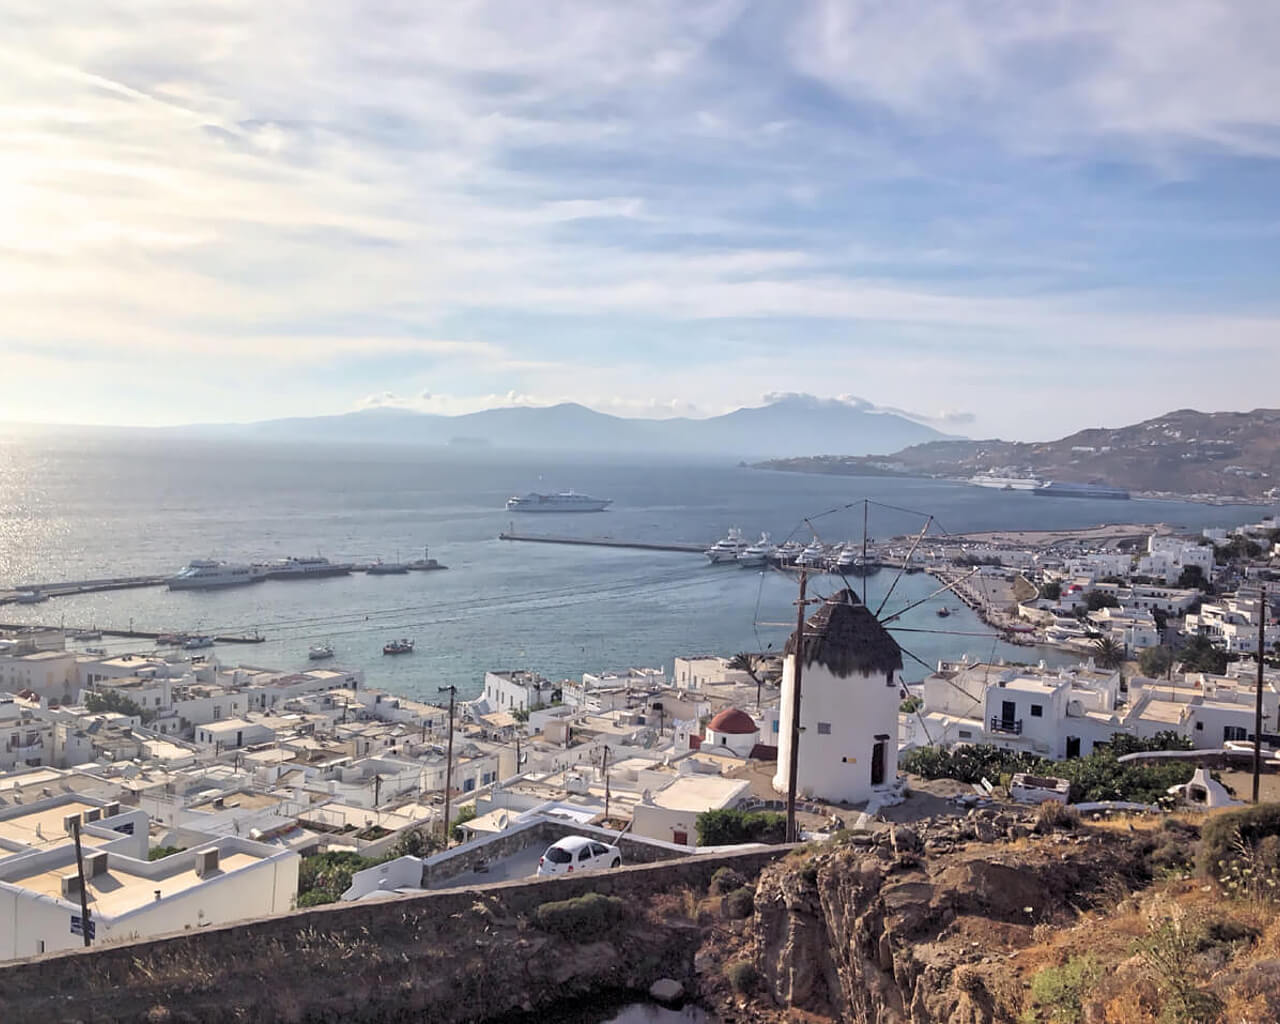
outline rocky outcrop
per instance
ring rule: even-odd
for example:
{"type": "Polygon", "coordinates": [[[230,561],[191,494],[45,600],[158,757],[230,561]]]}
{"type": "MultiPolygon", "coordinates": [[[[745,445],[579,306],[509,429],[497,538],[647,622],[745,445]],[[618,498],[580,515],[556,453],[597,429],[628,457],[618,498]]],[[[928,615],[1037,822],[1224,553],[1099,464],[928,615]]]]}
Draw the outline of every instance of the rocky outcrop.
{"type": "Polygon", "coordinates": [[[887,835],[857,836],[801,858],[791,858],[764,870],[755,896],[754,959],[762,984],[775,1004],[857,1024],[929,1024],[940,1021],[975,1024],[1016,1021],[1020,1011],[1020,984],[1005,966],[1003,949],[1027,945],[1037,924],[1067,924],[1115,874],[1140,876],[1140,853],[1110,833],[1024,838],[1024,823],[980,810],[969,818],[893,830],[887,835]]]}

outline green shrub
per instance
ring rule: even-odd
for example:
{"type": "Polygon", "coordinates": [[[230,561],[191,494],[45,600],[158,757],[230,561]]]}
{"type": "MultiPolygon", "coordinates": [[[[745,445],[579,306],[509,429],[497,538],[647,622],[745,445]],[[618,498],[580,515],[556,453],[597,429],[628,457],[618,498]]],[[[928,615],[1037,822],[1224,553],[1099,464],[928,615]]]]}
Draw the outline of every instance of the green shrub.
{"type": "Polygon", "coordinates": [[[474,819],[478,815],[474,803],[461,808],[453,820],[451,828],[451,835],[454,842],[463,842],[466,838],[465,834],[460,826],[474,819]]]}
{"type": "Polygon", "coordinates": [[[754,912],[754,889],[750,886],[744,886],[727,894],[722,901],[722,907],[726,916],[732,919],[744,919],[751,916],[754,912]]]}
{"type": "Polygon", "coordinates": [[[626,919],[629,913],[628,903],[621,898],[597,893],[588,893],[581,896],[566,900],[544,903],[537,907],[534,913],[534,922],[539,928],[573,941],[591,941],[608,936],[618,924],[626,919]]]}
{"type": "Polygon", "coordinates": [[[1092,956],[1077,957],[1073,956],[1063,966],[1044,968],[1035,975],[1031,983],[1031,1005],[1023,1021],[1049,1024],[1080,1024],[1084,1019],[1083,1004],[1084,998],[1103,976],[1104,970],[1092,956]]]}
{"type": "Polygon", "coordinates": [[[724,966],[724,974],[735,993],[743,994],[751,990],[755,985],[758,979],[758,974],[753,964],[748,961],[734,961],[724,966]]]}
{"type": "Polygon", "coordinates": [[[310,906],[336,902],[349,887],[354,873],[382,862],[382,860],[366,858],[351,852],[329,852],[302,858],[299,870],[299,906],[310,906]]]}
{"type": "Polygon", "coordinates": [[[186,848],[178,846],[157,846],[148,851],[148,861],[155,861],[171,855],[175,853],[181,852],[186,848]]]}
{"type": "Polygon", "coordinates": [[[754,842],[779,843],[785,841],[786,819],[782,814],[762,811],[750,812],[731,809],[723,809],[700,813],[695,821],[699,846],[720,846],[754,842]]]}
{"type": "Polygon", "coordinates": [[[1219,879],[1224,868],[1237,863],[1242,859],[1242,847],[1253,849],[1269,836],[1280,836],[1280,804],[1269,803],[1227,811],[1209,817],[1202,827],[1197,862],[1200,873],[1219,879]]]}
{"type": "Polygon", "coordinates": [[[722,866],[715,871],[712,877],[709,890],[712,895],[723,895],[740,888],[748,883],[746,877],[739,872],[727,866],[722,866]]]}

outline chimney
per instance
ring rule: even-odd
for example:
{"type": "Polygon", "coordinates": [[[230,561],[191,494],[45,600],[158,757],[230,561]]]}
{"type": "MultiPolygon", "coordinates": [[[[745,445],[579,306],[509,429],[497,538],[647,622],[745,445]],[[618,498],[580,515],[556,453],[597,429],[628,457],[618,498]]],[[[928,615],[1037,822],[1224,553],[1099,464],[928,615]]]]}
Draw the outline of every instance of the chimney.
{"type": "Polygon", "coordinates": [[[101,808],[89,808],[84,811],[83,816],[84,823],[87,824],[98,821],[102,816],[101,808]]]}
{"type": "Polygon", "coordinates": [[[106,873],[108,869],[108,854],[105,852],[95,852],[84,857],[84,868],[86,878],[93,878],[106,873]]]}
{"type": "Polygon", "coordinates": [[[80,889],[79,875],[75,873],[62,875],[60,879],[61,895],[65,900],[79,899],[80,889]]]}
{"type": "Polygon", "coordinates": [[[110,802],[103,806],[101,810],[103,818],[111,818],[121,813],[120,802],[110,802]]]}
{"type": "Polygon", "coordinates": [[[75,830],[76,825],[79,821],[80,817],[78,813],[63,815],[63,828],[65,833],[69,835],[73,835],[75,830]]]}

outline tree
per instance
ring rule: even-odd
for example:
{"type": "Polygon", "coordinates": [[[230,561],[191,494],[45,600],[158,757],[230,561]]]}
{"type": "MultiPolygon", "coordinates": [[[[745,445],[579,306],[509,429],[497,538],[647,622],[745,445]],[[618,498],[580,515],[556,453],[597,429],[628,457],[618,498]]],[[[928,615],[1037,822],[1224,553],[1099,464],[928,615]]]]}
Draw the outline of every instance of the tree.
{"type": "Polygon", "coordinates": [[[86,697],[84,702],[86,709],[92,713],[115,713],[147,720],[148,714],[138,703],[114,690],[109,689],[100,693],[91,691],[86,697]]]}
{"type": "Polygon", "coordinates": [[[454,842],[462,842],[465,838],[465,834],[462,829],[461,826],[475,818],[477,814],[474,804],[462,807],[452,822],[450,833],[454,842]]]}
{"type": "Polygon", "coordinates": [[[1120,608],[1120,601],[1113,595],[1104,592],[1096,591],[1091,591],[1086,598],[1086,607],[1087,611],[1092,612],[1100,610],[1104,608],[1120,608]]]}
{"type": "Polygon", "coordinates": [[[1198,565],[1184,565],[1176,585],[1184,589],[1196,589],[1207,592],[1210,588],[1202,567],[1198,565]]]}
{"type": "Polygon", "coordinates": [[[1144,649],[1139,656],[1139,663],[1142,674],[1149,678],[1158,678],[1164,676],[1171,668],[1174,660],[1173,655],[1169,648],[1161,646],[1144,649]]]}
{"type": "Polygon", "coordinates": [[[1225,673],[1228,660],[1226,652],[1217,649],[1206,635],[1197,634],[1191,637],[1178,654],[1184,671],[1193,672],[1207,672],[1213,674],[1225,673]]]}
{"type": "Polygon", "coordinates": [[[1058,601],[1061,597],[1061,581],[1047,581],[1040,587],[1039,594],[1041,599],[1053,601],[1058,601]]]}
{"type": "Polygon", "coordinates": [[[778,843],[785,840],[786,818],[782,814],[762,811],[749,812],[735,809],[722,809],[705,812],[698,815],[695,822],[699,846],[719,846],[753,842],[778,843]]]}
{"type": "Polygon", "coordinates": [[[1124,662],[1124,649],[1112,636],[1105,636],[1093,642],[1094,658],[1095,662],[1102,668],[1111,669],[1119,667],[1124,662]]]}
{"type": "Polygon", "coordinates": [[[411,829],[401,834],[391,853],[393,857],[413,856],[418,857],[426,857],[440,849],[441,845],[439,839],[422,829],[411,829]]]}

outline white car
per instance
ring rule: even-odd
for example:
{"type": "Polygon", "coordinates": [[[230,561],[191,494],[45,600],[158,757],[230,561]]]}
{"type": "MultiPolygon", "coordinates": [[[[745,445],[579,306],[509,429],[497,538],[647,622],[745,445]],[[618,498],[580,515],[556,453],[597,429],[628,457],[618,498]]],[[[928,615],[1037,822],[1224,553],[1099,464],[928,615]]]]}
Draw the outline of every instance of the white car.
{"type": "Polygon", "coordinates": [[[620,867],[622,862],[621,853],[618,847],[580,836],[570,836],[559,840],[550,846],[540,858],[536,875],[541,876],[559,876],[577,872],[620,867]]]}

